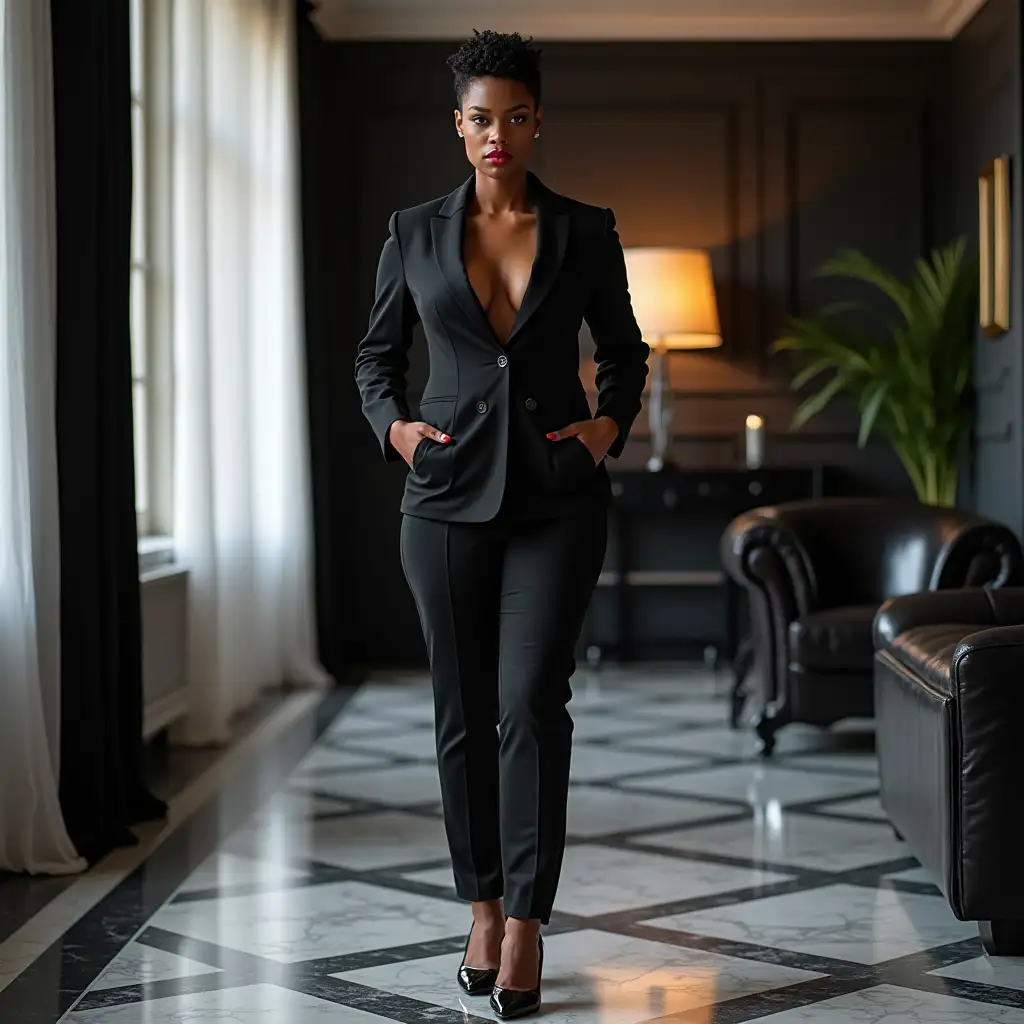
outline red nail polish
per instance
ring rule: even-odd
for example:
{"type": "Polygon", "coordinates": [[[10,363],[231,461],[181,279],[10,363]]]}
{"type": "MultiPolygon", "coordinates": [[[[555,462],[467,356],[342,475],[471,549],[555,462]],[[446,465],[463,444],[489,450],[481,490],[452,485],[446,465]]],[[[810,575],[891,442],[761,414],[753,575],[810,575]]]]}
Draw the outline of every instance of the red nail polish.
{"type": "Polygon", "coordinates": [[[552,440],[556,439],[556,433],[552,432],[545,435],[548,439],[552,440]]]}
{"type": "Polygon", "coordinates": [[[442,434],[441,437],[441,441],[446,443],[450,440],[450,436],[446,434],[442,434]]]}

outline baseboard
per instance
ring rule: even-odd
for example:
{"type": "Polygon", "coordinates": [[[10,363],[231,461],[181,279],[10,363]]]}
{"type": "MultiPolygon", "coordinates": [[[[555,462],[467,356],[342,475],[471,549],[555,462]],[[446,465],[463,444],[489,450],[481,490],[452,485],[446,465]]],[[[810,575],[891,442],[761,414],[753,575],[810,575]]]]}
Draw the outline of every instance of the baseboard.
{"type": "Polygon", "coordinates": [[[189,706],[187,693],[183,688],[145,705],[143,713],[143,738],[148,741],[156,734],[187,714],[189,706]]]}

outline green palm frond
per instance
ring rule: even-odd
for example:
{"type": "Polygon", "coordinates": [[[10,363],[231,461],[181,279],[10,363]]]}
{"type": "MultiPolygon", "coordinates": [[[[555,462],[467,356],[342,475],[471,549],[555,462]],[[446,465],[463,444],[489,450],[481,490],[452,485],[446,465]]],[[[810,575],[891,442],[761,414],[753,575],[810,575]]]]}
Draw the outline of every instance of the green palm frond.
{"type": "Polygon", "coordinates": [[[813,379],[829,369],[834,369],[834,362],[831,356],[823,356],[811,362],[798,372],[791,381],[792,390],[800,390],[813,379]]]}
{"type": "Polygon", "coordinates": [[[864,448],[881,411],[882,404],[885,400],[892,385],[891,380],[874,380],[865,388],[862,396],[861,421],[858,437],[858,447],[864,448]]]}
{"type": "Polygon", "coordinates": [[[860,252],[844,249],[823,265],[819,274],[857,280],[875,287],[894,304],[899,314],[882,338],[856,332],[843,319],[844,312],[865,307],[859,303],[835,303],[814,317],[794,318],[771,349],[789,352],[797,368],[791,382],[794,390],[803,391],[813,382],[815,390],[804,398],[794,414],[793,428],[800,428],[843,393],[856,401],[861,416],[858,444],[864,446],[874,432],[888,439],[923,502],[948,505],[955,501],[958,466],[966,450],[972,423],[973,322],[977,293],[976,263],[965,258],[965,240],[961,238],[917,260],[912,275],[903,281],[860,252]]]}
{"type": "Polygon", "coordinates": [[[908,286],[858,250],[844,249],[824,263],[818,272],[819,276],[836,276],[857,279],[877,287],[891,299],[907,320],[912,316],[908,286]]]}
{"type": "Polygon", "coordinates": [[[845,374],[839,373],[817,393],[810,396],[799,406],[794,415],[793,424],[794,428],[799,428],[825,408],[831,400],[848,386],[848,379],[845,374]]]}

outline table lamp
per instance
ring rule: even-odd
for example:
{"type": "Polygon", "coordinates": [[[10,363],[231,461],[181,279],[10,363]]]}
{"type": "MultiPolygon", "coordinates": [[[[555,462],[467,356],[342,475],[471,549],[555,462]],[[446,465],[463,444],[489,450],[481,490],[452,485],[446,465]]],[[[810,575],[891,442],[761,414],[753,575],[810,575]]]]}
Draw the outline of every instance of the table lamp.
{"type": "Polygon", "coordinates": [[[668,355],[673,350],[714,348],[722,344],[710,259],[706,251],[663,247],[638,247],[625,250],[628,283],[633,310],[644,339],[651,346],[652,362],[649,409],[652,453],[647,463],[648,471],[657,472],[671,464],[671,432],[673,413],[673,398],[668,370],[668,355]]]}

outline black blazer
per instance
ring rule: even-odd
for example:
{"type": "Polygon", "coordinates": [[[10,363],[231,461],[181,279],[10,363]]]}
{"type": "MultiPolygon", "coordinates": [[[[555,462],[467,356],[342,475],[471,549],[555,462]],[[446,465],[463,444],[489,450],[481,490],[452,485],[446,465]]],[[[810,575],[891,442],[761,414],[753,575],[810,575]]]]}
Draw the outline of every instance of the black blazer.
{"type": "Polygon", "coordinates": [[[450,521],[487,521],[497,513],[505,490],[510,431],[514,431],[539,502],[569,505],[583,493],[609,493],[607,471],[576,438],[549,442],[545,434],[592,415],[579,374],[579,329],[585,318],[596,344],[597,415],[610,415],[620,430],[607,455],[618,456],[641,405],[649,348],[642,338],[630,305],[624,259],[612,212],[553,193],[528,171],[528,190],[537,210],[538,244],[529,284],[506,345],[498,338],[469,282],[462,257],[466,213],[475,191],[475,174],[449,195],[393,214],[377,270],[376,295],[366,334],[358,346],[354,369],[364,411],[388,461],[402,458],[387,438],[395,419],[422,419],[453,437],[446,445],[425,438],[416,447],[401,506],[402,512],[450,521]],[[431,371],[415,418],[406,401],[407,354],[416,322],[423,323],[431,371]]]}

